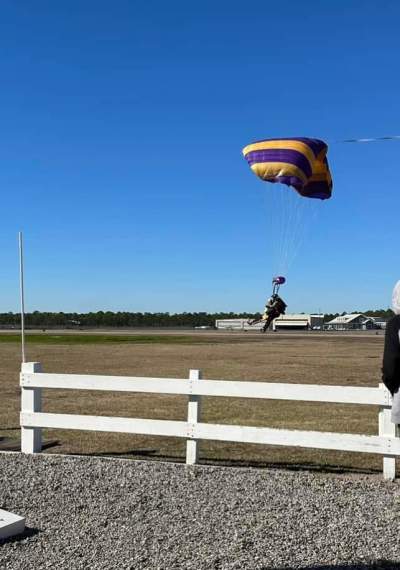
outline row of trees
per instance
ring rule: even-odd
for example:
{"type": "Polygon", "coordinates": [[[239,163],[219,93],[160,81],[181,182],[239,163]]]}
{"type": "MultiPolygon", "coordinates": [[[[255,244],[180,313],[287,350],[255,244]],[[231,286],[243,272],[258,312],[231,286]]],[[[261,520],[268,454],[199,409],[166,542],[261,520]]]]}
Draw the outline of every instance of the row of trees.
{"type": "MultiPolygon", "coordinates": [[[[260,314],[238,313],[224,313],[188,312],[172,314],[165,312],[160,313],[120,312],[103,311],[84,313],[44,312],[37,311],[25,314],[25,322],[27,327],[38,328],[51,328],[55,327],[70,328],[103,327],[184,327],[191,328],[197,326],[213,326],[216,319],[243,318],[256,318],[260,314]]],[[[0,327],[19,328],[21,319],[19,313],[0,313],[0,327]]],[[[362,313],[369,316],[390,318],[394,313],[389,309],[381,309],[362,313]]],[[[340,314],[326,314],[324,320],[329,321],[340,314]]]]}
{"type": "MultiPolygon", "coordinates": [[[[36,311],[25,315],[25,322],[27,327],[66,327],[70,328],[101,327],[180,327],[213,326],[216,319],[235,318],[246,318],[254,315],[230,313],[218,313],[210,314],[205,312],[183,313],[172,314],[168,313],[142,313],[101,311],[86,313],[42,312],[36,311]]],[[[0,326],[20,326],[20,314],[4,313],[0,315],[0,326]]]]}

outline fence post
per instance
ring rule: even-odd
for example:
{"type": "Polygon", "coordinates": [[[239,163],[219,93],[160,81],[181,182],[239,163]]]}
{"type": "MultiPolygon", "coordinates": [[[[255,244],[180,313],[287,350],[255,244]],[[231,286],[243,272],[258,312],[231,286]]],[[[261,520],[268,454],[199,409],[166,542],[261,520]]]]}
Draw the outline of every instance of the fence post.
{"type": "MultiPolygon", "coordinates": [[[[188,400],[188,414],[187,418],[188,424],[188,434],[189,436],[193,435],[193,424],[196,424],[200,420],[201,406],[201,397],[190,393],[188,400]]],[[[186,464],[193,465],[198,462],[199,449],[198,448],[199,445],[197,440],[188,438],[186,446],[186,464]]],[[[196,384],[201,378],[201,370],[190,370],[189,377],[190,391],[191,393],[196,384]]]]}
{"type": "MultiPolygon", "coordinates": [[[[391,422],[391,411],[390,407],[384,407],[380,409],[379,416],[379,435],[383,437],[398,437],[399,433],[399,430],[397,425],[391,422]]],[[[392,456],[383,456],[383,475],[384,479],[393,480],[395,479],[396,465],[396,458],[392,456]]],[[[378,386],[386,392],[388,405],[390,405],[391,397],[389,392],[382,382],[378,386]]]]}
{"type": "MultiPolygon", "coordinates": [[[[35,428],[25,427],[21,425],[21,451],[24,453],[33,453],[40,452],[42,448],[42,428],[35,428]]],[[[21,392],[21,411],[32,413],[41,411],[42,400],[41,395],[41,388],[29,388],[22,385],[21,392]]],[[[30,362],[28,363],[22,363],[21,370],[21,378],[24,373],[38,373],[42,371],[41,363],[37,362],[30,362]]]]}

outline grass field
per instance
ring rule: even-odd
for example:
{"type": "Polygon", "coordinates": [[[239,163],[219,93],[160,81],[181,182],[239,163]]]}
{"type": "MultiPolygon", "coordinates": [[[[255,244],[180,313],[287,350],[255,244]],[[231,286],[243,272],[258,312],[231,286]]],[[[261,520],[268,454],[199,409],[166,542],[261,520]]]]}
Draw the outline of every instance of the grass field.
{"type": "MultiPolygon", "coordinates": [[[[26,335],[26,344],[35,344],[50,345],[57,344],[69,345],[106,344],[111,343],[118,344],[131,343],[149,344],[207,344],[211,341],[204,336],[198,335],[180,335],[134,334],[127,335],[119,334],[78,334],[74,333],[64,334],[56,334],[52,333],[42,334],[35,333],[26,335]]],[[[15,343],[20,344],[21,338],[19,334],[0,334],[0,344],[7,343],[15,343]]],[[[218,343],[222,342],[229,343],[234,341],[224,337],[214,339],[218,343]]]]}
{"type": "MultiPolygon", "coordinates": [[[[380,371],[384,335],[276,334],[218,334],[214,333],[188,334],[69,334],[40,333],[28,335],[27,351],[28,361],[41,361],[44,371],[55,372],[187,378],[190,367],[202,369],[204,378],[358,386],[376,386],[380,381],[380,371]]],[[[373,406],[364,406],[214,398],[203,398],[202,421],[283,428],[373,434],[378,434],[378,409],[373,406]]],[[[381,471],[382,458],[371,455],[215,442],[200,442],[200,462],[266,465],[314,468],[381,471]]],[[[46,390],[44,394],[44,411],[162,419],[185,419],[187,410],[185,397],[119,393],[46,390]]],[[[44,433],[45,438],[59,440],[59,446],[51,449],[47,453],[86,453],[184,461],[185,442],[177,439],[102,433],[53,430],[44,433]]],[[[0,339],[0,436],[19,439],[19,396],[18,375],[20,363],[19,337],[14,334],[1,334],[0,339]]]]}

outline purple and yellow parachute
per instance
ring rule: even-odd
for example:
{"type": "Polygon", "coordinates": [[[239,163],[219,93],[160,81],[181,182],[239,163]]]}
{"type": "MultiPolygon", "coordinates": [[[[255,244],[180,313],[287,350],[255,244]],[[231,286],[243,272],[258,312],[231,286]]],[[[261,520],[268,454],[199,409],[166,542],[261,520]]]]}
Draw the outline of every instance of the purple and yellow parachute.
{"type": "Polygon", "coordinates": [[[332,180],[326,156],[328,148],[326,144],[321,140],[310,138],[297,137],[295,138],[271,139],[260,141],[247,145],[243,150],[243,154],[255,174],[263,180],[274,183],[278,182],[293,187],[301,196],[323,200],[331,197],[332,189],[332,180]]]}

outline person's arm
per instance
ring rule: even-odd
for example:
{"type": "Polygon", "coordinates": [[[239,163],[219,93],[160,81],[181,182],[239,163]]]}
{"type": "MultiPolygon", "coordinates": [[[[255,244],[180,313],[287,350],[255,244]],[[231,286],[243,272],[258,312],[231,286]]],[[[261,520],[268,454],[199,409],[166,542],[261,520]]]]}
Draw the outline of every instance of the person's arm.
{"type": "Polygon", "coordinates": [[[382,371],[382,380],[385,385],[390,391],[392,395],[397,392],[400,386],[400,341],[399,337],[400,323],[400,317],[396,317],[388,321],[385,336],[385,340],[382,371]]]}

